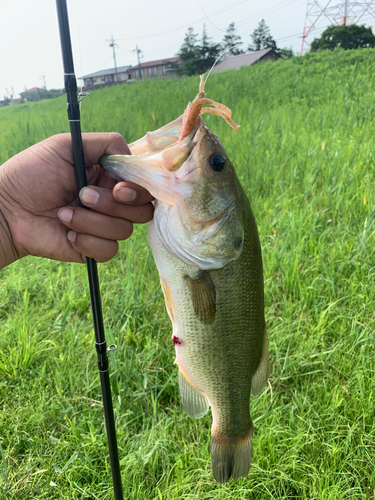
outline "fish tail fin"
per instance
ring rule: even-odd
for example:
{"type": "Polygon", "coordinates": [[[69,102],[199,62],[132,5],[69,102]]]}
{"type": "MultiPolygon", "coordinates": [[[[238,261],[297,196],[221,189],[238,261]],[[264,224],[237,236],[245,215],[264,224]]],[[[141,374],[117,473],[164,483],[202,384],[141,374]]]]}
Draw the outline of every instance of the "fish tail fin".
{"type": "Polygon", "coordinates": [[[251,465],[253,427],[251,423],[251,428],[246,436],[232,439],[225,437],[217,437],[211,436],[211,441],[210,446],[212,462],[213,474],[217,482],[222,483],[226,483],[230,478],[237,479],[247,476],[251,465]]]}

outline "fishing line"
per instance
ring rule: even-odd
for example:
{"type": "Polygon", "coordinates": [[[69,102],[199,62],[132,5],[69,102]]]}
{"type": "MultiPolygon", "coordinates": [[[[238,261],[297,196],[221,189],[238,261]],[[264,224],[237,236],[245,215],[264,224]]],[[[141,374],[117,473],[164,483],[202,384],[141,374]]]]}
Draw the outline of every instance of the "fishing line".
{"type": "Polygon", "coordinates": [[[239,42],[221,52],[215,61],[208,74],[207,75],[205,81],[205,85],[207,81],[207,80],[211,73],[213,69],[222,56],[228,51],[235,47],[244,43],[245,42],[239,42]]]}

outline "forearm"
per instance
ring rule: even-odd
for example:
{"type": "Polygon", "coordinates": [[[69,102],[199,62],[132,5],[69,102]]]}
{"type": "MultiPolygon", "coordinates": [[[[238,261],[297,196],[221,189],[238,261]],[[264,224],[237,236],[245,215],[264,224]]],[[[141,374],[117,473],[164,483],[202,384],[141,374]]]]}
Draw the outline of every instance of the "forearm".
{"type": "Polygon", "coordinates": [[[18,259],[18,254],[14,245],[9,227],[7,222],[1,211],[1,206],[0,208],[0,269],[4,268],[18,259]]]}

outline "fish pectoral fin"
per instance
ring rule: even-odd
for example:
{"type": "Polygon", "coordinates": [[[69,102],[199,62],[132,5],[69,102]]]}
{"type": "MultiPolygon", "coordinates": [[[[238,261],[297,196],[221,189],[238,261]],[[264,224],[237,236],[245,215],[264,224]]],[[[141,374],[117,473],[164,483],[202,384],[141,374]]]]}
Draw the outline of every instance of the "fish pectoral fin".
{"type": "Polygon", "coordinates": [[[254,396],[258,395],[267,383],[269,377],[270,367],[269,363],[268,342],[268,337],[266,327],[264,330],[263,346],[262,351],[262,356],[258,367],[252,379],[251,389],[254,396]]]}
{"type": "Polygon", "coordinates": [[[204,416],[208,411],[209,407],[209,403],[205,395],[193,386],[187,379],[179,368],[179,387],[181,400],[185,411],[189,417],[196,418],[200,418],[204,416]]]}
{"type": "Polygon", "coordinates": [[[215,286],[208,272],[206,270],[199,273],[198,277],[193,279],[186,275],[184,278],[188,285],[191,293],[194,310],[198,318],[205,324],[210,324],[215,320],[216,306],[216,291],[215,286]]]}
{"type": "Polygon", "coordinates": [[[168,314],[173,324],[174,318],[173,305],[171,293],[169,288],[166,282],[163,278],[160,278],[160,280],[165,300],[165,302],[168,314]]]}

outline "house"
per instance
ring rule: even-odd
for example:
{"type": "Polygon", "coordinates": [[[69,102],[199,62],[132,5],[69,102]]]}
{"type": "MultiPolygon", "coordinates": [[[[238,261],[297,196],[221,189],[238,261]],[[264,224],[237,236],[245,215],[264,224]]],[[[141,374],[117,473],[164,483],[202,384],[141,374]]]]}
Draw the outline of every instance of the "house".
{"type": "Polygon", "coordinates": [[[224,71],[231,69],[238,69],[243,66],[247,66],[256,63],[262,63],[270,60],[275,61],[280,57],[270,48],[258,51],[255,51],[247,53],[234,56],[227,57],[221,62],[216,65],[212,71],[212,73],[224,71]]]}
{"type": "Polygon", "coordinates": [[[176,72],[174,71],[173,64],[178,64],[180,57],[173,57],[171,58],[142,63],[136,66],[132,66],[129,70],[131,74],[133,79],[140,79],[140,77],[143,79],[155,77],[172,77],[176,76],[176,72]]]}
{"type": "Polygon", "coordinates": [[[23,101],[39,101],[43,99],[50,99],[58,97],[64,94],[64,89],[52,89],[48,90],[45,88],[34,87],[19,93],[23,101]]]}
{"type": "Polygon", "coordinates": [[[89,89],[97,88],[102,86],[111,85],[117,82],[125,82],[131,78],[128,70],[132,66],[128,65],[126,66],[122,66],[117,68],[117,73],[115,68],[98,71],[94,73],[80,77],[84,82],[84,88],[89,89]]]}
{"type": "Polygon", "coordinates": [[[43,93],[45,93],[45,89],[43,88],[34,87],[32,88],[19,93],[21,97],[24,101],[37,101],[41,100],[43,93]]]}
{"type": "Polygon", "coordinates": [[[166,77],[174,77],[176,74],[173,67],[170,65],[178,63],[179,57],[170,58],[142,63],[135,66],[128,65],[128,66],[117,67],[117,73],[114,68],[103,70],[80,77],[84,82],[85,89],[92,89],[111,85],[117,82],[120,83],[129,83],[138,80],[155,77],[165,78],[166,77]]]}

